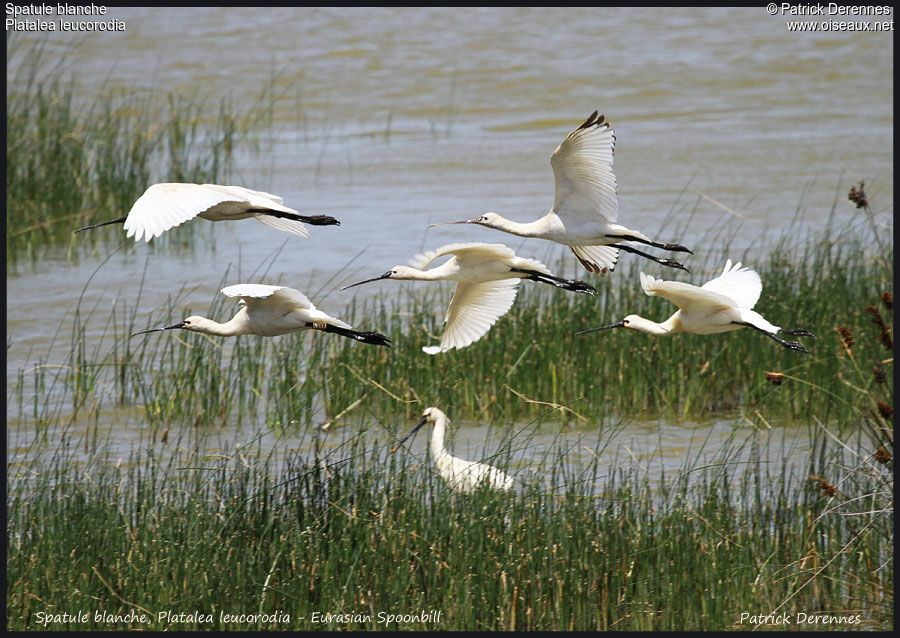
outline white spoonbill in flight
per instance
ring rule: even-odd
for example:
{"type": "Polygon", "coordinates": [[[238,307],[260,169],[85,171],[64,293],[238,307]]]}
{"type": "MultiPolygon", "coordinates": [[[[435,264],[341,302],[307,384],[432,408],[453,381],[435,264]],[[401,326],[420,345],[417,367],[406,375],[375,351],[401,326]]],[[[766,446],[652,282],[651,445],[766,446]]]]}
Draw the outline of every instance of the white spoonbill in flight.
{"type": "Polygon", "coordinates": [[[475,243],[447,244],[433,251],[417,255],[410,262],[411,266],[398,265],[380,276],[345,286],[342,290],[362,284],[385,279],[431,281],[453,280],[458,282],[444,321],[445,327],[439,346],[425,346],[422,351],[433,354],[467,346],[484,336],[498,319],[509,310],[515,298],[519,282],[524,279],[545,283],[576,292],[596,294],[596,290],[584,282],[556,277],[540,261],[516,256],[513,250],[502,244],[475,243]],[[446,255],[452,255],[450,259],[439,266],[426,270],[422,269],[435,260],[446,255]]]}
{"type": "Polygon", "coordinates": [[[143,238],[147,242],[168,230],[196,217],[212,221],[239,220],[252,217],[273,228],[305,237],[310,235],[303,222],[313,225],[341,225],[338,220],[326,215],[303,216],[296,210],[283,205],[283,198],[275,195],[238,186],[184,183],[159,183],[151,186],[140,196],[126,216],[77,229],[74,233],[111,224],[123,223],[127,238],[134,236],[136,242],[143,238]]]}
{"type": "Polygon", "coordinates": [[[190,316],[175,325],[136,332],[132,335],[175,329],[182,329],[217,336],[232,336],[248,334],[267,336],[274,336],[311,329],[336,334],[370,344],[390,347],[390,339],[376,332],[360,332],[352,330],[350,325],[317,309],[303,293],[289,287],[243,283],[222,288],[221,293],[229,297],[239,297],[241,307],[231,320],[225,323],[220,323],[201,316],[190,316]]]}
{"type": "Polygon", "coordinates": [[[431,439],[431,455],[440,476],[456,491],[466,493],[472,492],[482,486],[501,491],[511,491],[514,487],[514,481],[512,477],[500,470],[489,465],[452,456],[444,447],[444,439],[448,418],[442,411],[435,407],[429,407],[423,413],[421,420],[411,430],[391,451],[393,453],[429,421],[434,424],[431,439]]]}
{"type": "Polygon", "coordinates": [[[632,241],[671,251],[693,252],[679,244],[654,242],[643,234],[616,223],[618,216],[615,175],[612,170],[615,136],[605,116],[595,111],[576,129],[567,136],[550,157],[555,179],[555,198],[553,206],[547,214],[534,222],[522,223],[511,221],[495,212],[487,212],[474,219],[436,224],[430,226],[467,223],[481,225],[524,237],[542,238],[569,246],[582,265],[589,271],[600,273],[614,270],[618,257],[618,250],[638,254],[664,266],[687,270],[683,265],[674,260],[658,258],[619,242],[632,241]]]}
{"type": "Polygon", "coordinates": [[[805,347],[795,341],[786,341],[776,336],[778,332],[793,336],[815,336],[806,329],[783,329],[772,324],[752,309],[761,294],[762,284],[759,276],[753,269],[741,268],[740,261],[734,264],[728,259],[720,275],[699,287],[686,283],[656,279],[640,272],[641,287],[648,296],[663,296],[678,306],[679,310],[661,324],[633,314],[611,325],[580,331],[576,335],[613,328],[622,327],[659,336],[682,332],[701,334],[713,334],[735,330],[747,326],[759,331],[791,350],[808,353],[805,347]]]}

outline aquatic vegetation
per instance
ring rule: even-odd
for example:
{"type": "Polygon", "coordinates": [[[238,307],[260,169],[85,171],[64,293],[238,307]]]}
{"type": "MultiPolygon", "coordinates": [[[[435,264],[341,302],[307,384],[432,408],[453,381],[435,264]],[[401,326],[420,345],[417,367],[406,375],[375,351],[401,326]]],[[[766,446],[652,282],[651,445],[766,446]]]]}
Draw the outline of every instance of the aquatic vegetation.
{"type": "MultiPolygon", "coordinates": [[[[9,468],[7,596],[10,629],[74,627],[48,616],[45,600],[60,610],[101,610],[124,617],[145,612],[147,622],[90,617],[79,629],[505,629],[590,630],[734,629],[752,626],[740,614],[749,610],[818,611],[856,618],[854,628],[883,629],[892,627],[892,542],[890,509],[867,510],[851,490],[883,486],[889,471],[876,463],[869,483],[832,478],[834,492],[785,468],[784,459],[764,456],[760,429],[725,445],[710,463],[661,477],[630,463],[574,465],[563,446],[551,451],[532,472],[519,467],[513,495],[484,490],[456,496],[430,464],[369,437],[365,428],[334,449],[288,454],[281,464],[252,444],[203,455],[202,437],[186,431],[163,442],[147,443],[125,463],[116,463],[97,445],[85,464],[74,460],[71,446],[63,446],[39,476],[9,468]],[[211,613],[208,621],[164,615],[171,610],[211,613]],[[266,614],[265,619],[236,623],[221,613],[266,614]],[[344,619],[325,621],[324,614],[348,614],[344,619]],[[411,614],[431,612],[426,621],[411,614]]],[[[820,430],[810,463],[839,467],[850,455],[820,430]]],[[[503,454],[490,462],[508,467],[503,454]]],[[[515,445],[531,446],[527,437],[515,445]]]]}
{"type": "Polygon", "coordinates": [[[78,247],[119,244],[120,236],[102,232],[73,236],[73,229],[126,214],[143,191],[154,181],[216,183],[228,177],[234,157],[242,149],[254,149],[253,132],[265,124],[270,114],[272,96],[268,85],[261,87],[258,102],[246,112],[237,112],[228,99],[212,105],[189,94],[148,90],[117,90],[108,86],[88,100],[80,94],[76,78],[57,73],[44,77],[37,73],[50,53],[39,44],[26,48],[8,44],[8,55],[26,58],[7,90],[7,144],[6,169],[7,224],[6,243],[8,264],[38,259],[47,249],[64,248],[68,256],[77,255],[78,247]]]}

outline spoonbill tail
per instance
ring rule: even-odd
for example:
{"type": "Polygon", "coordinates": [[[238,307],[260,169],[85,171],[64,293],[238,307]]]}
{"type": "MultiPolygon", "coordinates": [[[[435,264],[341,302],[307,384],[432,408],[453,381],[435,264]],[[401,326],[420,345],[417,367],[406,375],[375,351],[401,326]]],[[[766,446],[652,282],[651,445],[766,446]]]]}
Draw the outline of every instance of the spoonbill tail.
{"type": "Polygon", "coordinates": [[[303,222],[313,225],[341,225],[338,220],[326,215],[303,216],[297,210],[283,206],[283,199],[278,196],[237,186],[183,183],[161,183],[150,186],[138,199],[127,216],[81,228],[74,233],[106,225],[123,223],[128,237],[134,236],[136,242],[143,238],[147,242],[172,228],[197,217],[213,221],[238,220],[252,217],[273,228],[309,238],[309,233],[303,222]]]}
{"type": "Polygon", "coordinates": [[[612,169],[615,138],[614,132],[606,118],[595,111],[580,126],[569,134],[550,156],[555,179],[555,198],[553,206],[547,214],[534,222],[522,223],[511,221],[494,212],[487,212],[474,219],[436,224],[430,226],[467,223],[481,225],[524,237],[542,238],[569,246],[582,265],[589,271],[601,273],[614,270],[618,257],[618,250],[638,254],[664,266],[687,270],[683,265],[674,260],[658,258],[619,242],[632,241],[671,251],[693,252],[679,244],[654,242],[643,234],[616,223],[618,216],[618,204],[616,194],[616,179],[612,169]]]}
{"type": "Polygon", "coordinates": [[[467,346],[484,336],[498,319],[509,310],[514,300],[520,280],[527,279],[548,284],[576,292],[596,294],[596,290],[587,283],[555,277],[540,261],[516,256],[513,250],[502,244],[476,243],[449,244],[424,254],[416,255],[410,262],[411,266],[398,265],[380,276],[345,286],[342,290],[362,284],[383,279],[430,281],[449,280],[458,282],[444,321],[445,327],[439,346],[425,346],[422,351],[433,354],[467,346]],[[440,266],[426,270],[422,269],[435,260],[446,255],[453,256],[440,266]]]}
{"type": "Polygon", "coordinates": [[[622,327],[660,336],[681,332],[700,334],[712,334],[731,331],[746,326],[759,331],[791,350],[808,353],[807,349],[796,341],[785,341],[775,335],[779,332],[793,336],[815,336],[806,329],[783,329],[772,324],[752,309],[761,294],[762,284],[759,276],[753,269],[741,268],[740,261],[734,264],[728,259],[720,275],[699,287],[686,283],[656,279],[640,272],[641,287],[648,296],[663,296],[678,306],[679,310],[661,324],[636,315],[628,315],[622,320],[607,326],[580,331],[576,335],[612,328],[622,327]]]}
{"type": "Polygon", "coordinates": [[[201,316],[190,316],[175,325],[136,332],[132,335],[175,329],[182,329],[217,336],[233,336],[247,334],[266,336],[276,336],[292,332],[312,329],[337,334],[370,344],[390,347],[390,339],[376,332],[360,332],[352,330],[350,325],[317,309],[303,293],[288,287],[245,283],[224,287],[220,292],[229,297],[239,297],[241,307],[231,320],[225,323],[220,323],[201,316]]]}
{"type": "Polygon", "coordinates": [[[413,436],[422,426],[429,422],[434,424],[431,440],[431,455],[437,467],[438,473],[456,492],[471,493],[483,485],[495,490],[512,491],[515,483],[512,477],[500,470],[489,465],[473,461],[468,461],[451,455],[444,447],[444,439],[448,418],[442,411],[435,407],[429,407],[424,412],[419,422],[410,431],[391,451],[393,453],[407,440],[413,436]]]}

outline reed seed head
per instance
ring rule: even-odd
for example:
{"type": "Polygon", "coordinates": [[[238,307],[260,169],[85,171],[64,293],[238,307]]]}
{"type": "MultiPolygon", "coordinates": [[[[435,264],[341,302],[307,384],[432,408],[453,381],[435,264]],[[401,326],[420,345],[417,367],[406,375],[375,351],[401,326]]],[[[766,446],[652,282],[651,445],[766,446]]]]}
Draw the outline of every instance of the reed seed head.
{"type": "Polygon", "coordinates": [[[873,455],[873,458],[880,463],[886,465],[892,461],[892,455],[886,450],[885,446],[881,446],[873,455]]]}
{"type": "Polygon", "coordinates": [[[881,294],[881,298],[886,308],[891,309],[893,304],[893,299],[892,295],[890,291],[886,291],[881,294]]]}
{"type": "Polygon", "coordinates": [[[886,381],[886,372],[883,366],[879,365],[873,367],[872,371],[876,383],[880,384],[884,384],[886,381]]]}
{"type": "Polygon", "coordinates": [[[860,181],[857,186],[853,186],[848,193],[848,199],[855,204],[857,208],[868,208],[868,202],[864,189],[865,183],[864,181],[860,181]]]}
{"type": "Polygon", "coordinates": [[[835,486],[831,484],[826,480],[820,477],[812,475],[808,475],[809,478],[818,481],[818,487],[822,489],[823,493],[829,497],[835,496],[836,492],[835,486]]]}
{"type": "Polygon", "coordinates": [[[849,351],[849,350],[855,343],[851,329],[846,326],[840,326],[836,329],[839,334],[841,338],[842,343],[845,349],[849,351]]]}
{"type": "Polygon", "coordinates": [[[877,408],[879,413],[883,418],[888,419],[892,416],[893,411],[892,407],[888,404],[884,402],[879,401],[877,404],[877,408]]]}
{"type": "Polygon", "coordinates": [[[780,372],[771,372],[767,371],[764,373],[767,381],[773,385],[779,386],[783,383],[784,379],[784,374],[780,372]]]}

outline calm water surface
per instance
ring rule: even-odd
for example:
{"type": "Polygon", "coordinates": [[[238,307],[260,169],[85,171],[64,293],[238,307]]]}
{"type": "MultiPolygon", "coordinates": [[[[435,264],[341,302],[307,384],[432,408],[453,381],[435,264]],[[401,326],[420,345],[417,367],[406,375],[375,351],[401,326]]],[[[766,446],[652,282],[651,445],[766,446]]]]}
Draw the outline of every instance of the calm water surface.
{"type": "MultiPolygon", "coordinates": [[[[834,221],[854,232],[867,232],[844,195],[853,183],[864,178],[880,225],[893,226],[893,33],[792,33],[765,9],[581,8],[440,9],[340,8],[109,8],[109,16],[126,22],[125,33],[51,35],[46,42],[87,99],[105,86],[149,90],[177,90],[215,104],[224,96],[248,108],[272,80],[275,98],[273,128],[260,156],[242,157],[227,181],[280,194],[289,206],[338,217],[341,227],[313,228],[311,240],[290,237],[250,221],[204,226],[194,251],[177,253],[127,241],[119,228],[96,229],[121,235],[121,249],[68,262],[62,254],[51,254],[32,269],[21,267],[7,276],[8,435],[12,454],[26,445],[31,425],[19,422],[14,388],[18,373],[38,360],[62,363],[70,348],[66,337],[76,301],[84,289],[85,306],[97,308],[88,326],[88,339],[100,339],[110,307],[134,301],[136,282],[145,279],[139,314],[159,313],[173,290],[190,289],[185,305],[202,314],[228,271],[228,283],[264,279],[304,289],[323,310],[339,316],[353,293],[336,291],[341,285],[380,273],[420,251],[456,241],[505,241],[522,253],[576,273],[575,260],[547,242],[514,238],[489,229],[454,226],[426,230],[427,223],[463,219],[491,209],[522,222],[535,219],[551,206],[554,191],[549,156],[559,141],[596,108],[608,115],[616,130],[620,221],[662,240],[676,239],[719,262],[735,254],[701,240],[724,222],[736,228],[731,251],[741,251],[789,228],[822,229],[835,207],[834,221]]],[[[663,456],[683,453],[693,443],[662,438],[635,425],[614,445],[661,446],[663,456]]],[[[122,449],[143,436],[138,416],[110,413],[107,424],[122,449]]],[[[11,91],[23,60],[14,50],[6,71],[11,91]]],[[[390,283],[357,290],[359,294],[391,294],[390,283]]],[[[123,211],[95,211],[98,220],[120,216],[123,211]]],[[[13,34],[17,45],[27,44],[32,34],[13,34]]],[[[693,432],[693,426],[674,424],[667,431],[693,432]]]]}

